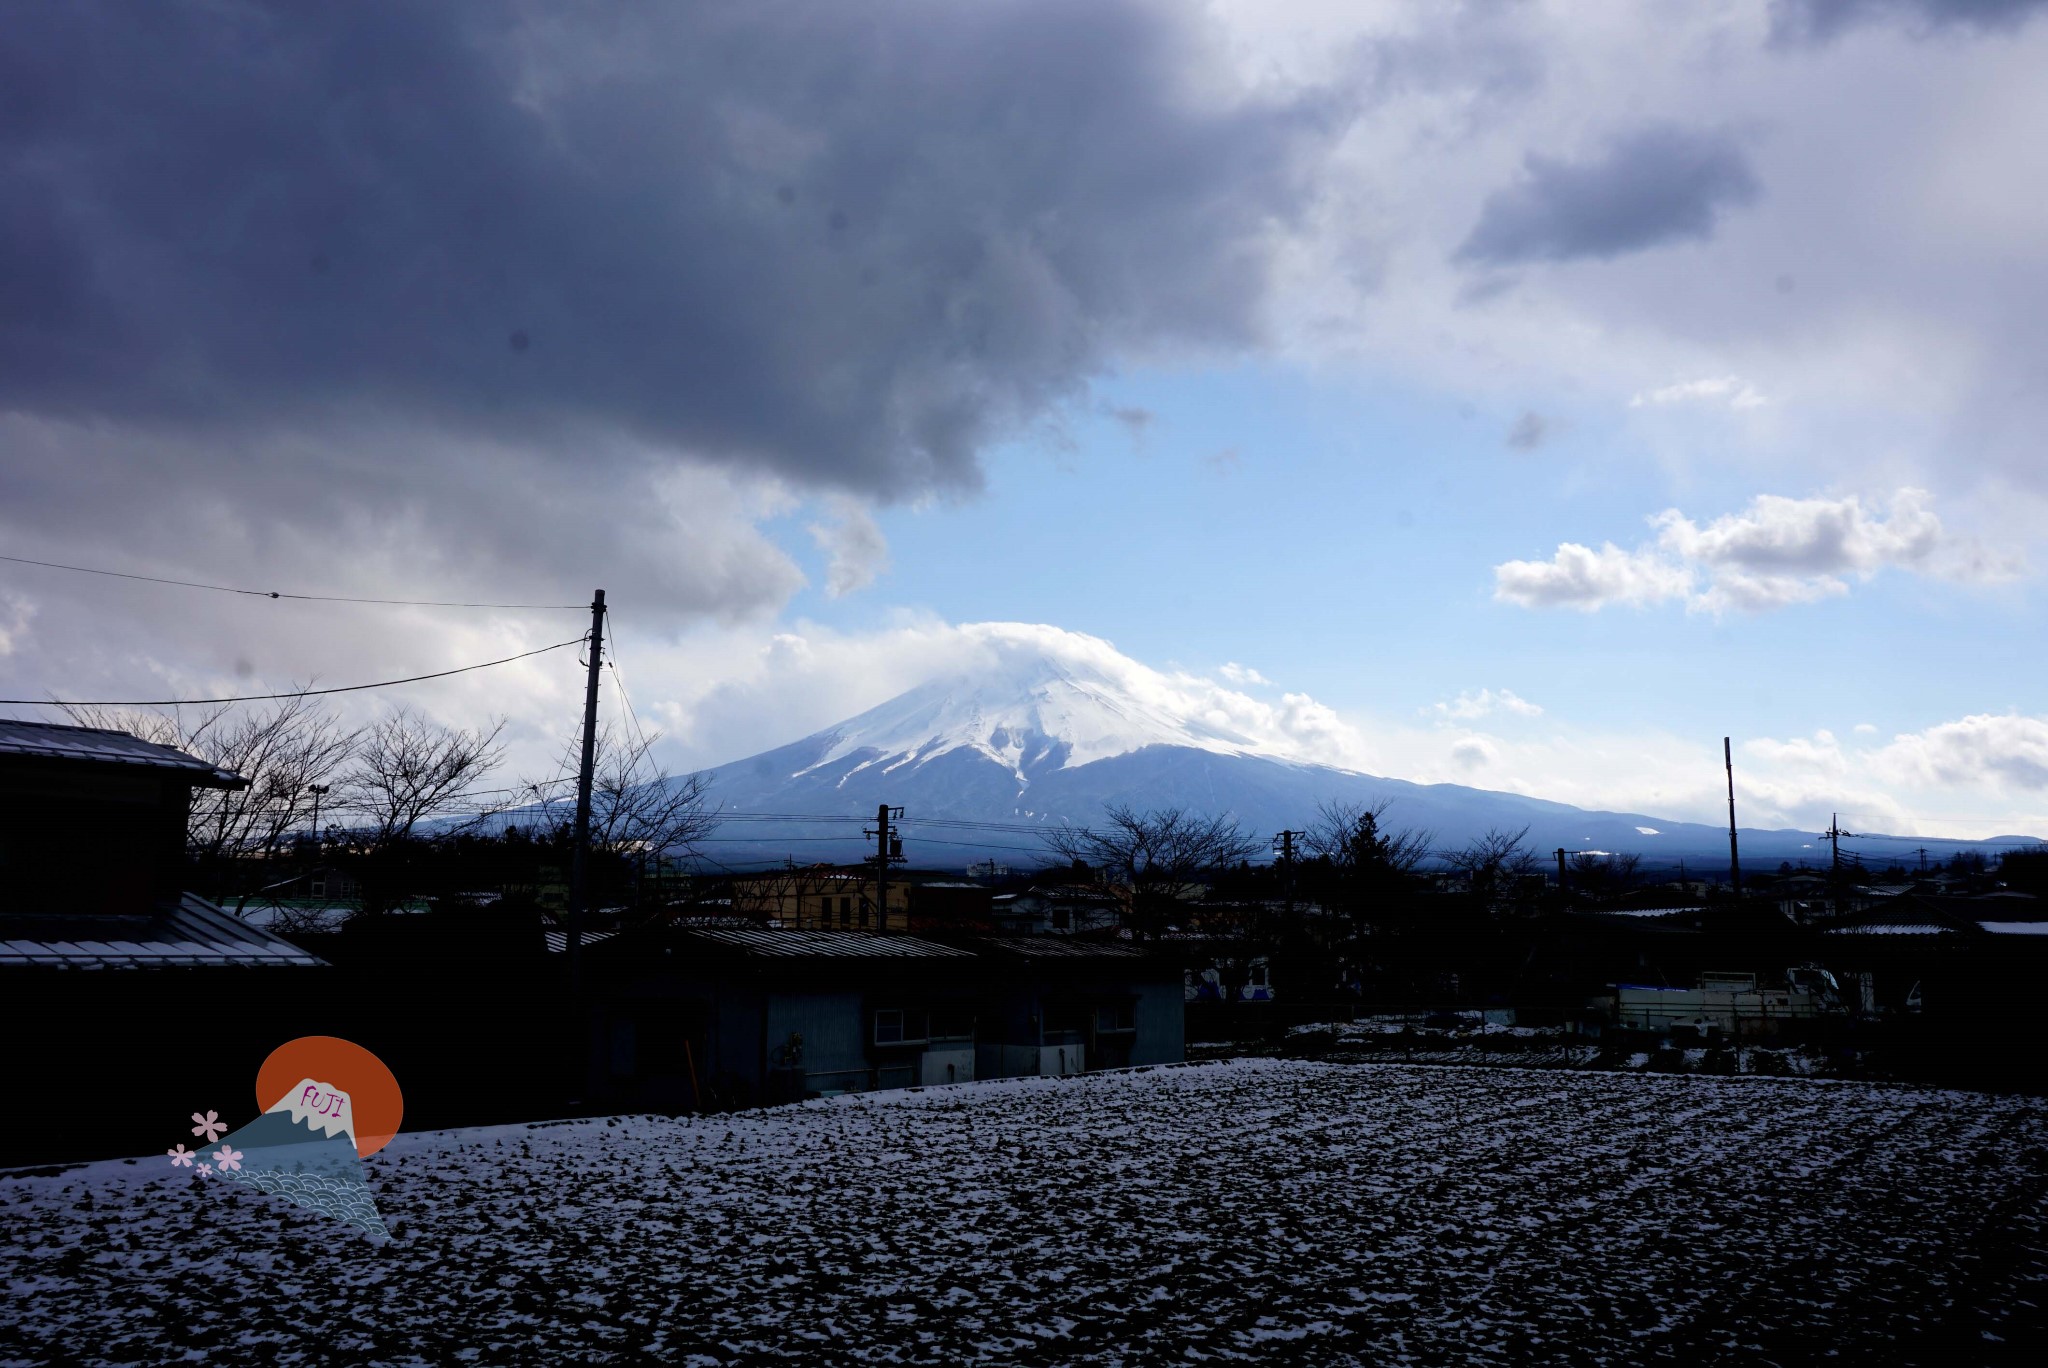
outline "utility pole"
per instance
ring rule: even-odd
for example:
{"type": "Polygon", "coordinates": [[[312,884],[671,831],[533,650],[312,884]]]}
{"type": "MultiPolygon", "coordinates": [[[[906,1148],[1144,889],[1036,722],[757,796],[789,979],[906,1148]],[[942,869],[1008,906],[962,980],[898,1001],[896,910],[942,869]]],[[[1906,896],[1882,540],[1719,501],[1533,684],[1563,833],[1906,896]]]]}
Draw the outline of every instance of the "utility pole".
{"type": "Polygon", "coordinates": [[[905,809],[884,804],[878,805],[876,828],[865,833],[876,838],[877,932],[887,931],[888,895],[888,873],[890,865],[902,859],[902,838],[892,834],[890,825],[892,817],[901,820],[905,809]]]}
{"type": "Polygon", "coordinates": [[[1564,891],[1567,883],[1566,865],[1567,852],[1565,848],[1559,847],[1554,851],[1557,864],[1557,881],[1560,892],[1564,891]]]}
{"type": "Polygon", "coordinates": [[[1724,762],[1726,767],[1729,809],[1729,832],[1731,859],[1731,883],[1733,894],[1739,898],[1741,894],[1741,884],[1737,838],[1736,814],[1732,764],[1732,743],[1729,737],[1724,736],[1724,762]]]}
{"type": "Polygon", "coordinates": [[[1829,830],[1821,834],[1831,841],[1830,887],[1836,916],[1840,917],[1843,910],[1843,898],[1841,886],[1841,855],[1838,843],[1843,836],[1854,837],[1855,833],[1842,831],[1839,826],[1839,813],[1831,814],[1831,825],[1829,830]]]}
{"type": "Polygon", "coordinates": [[[319,814],[322,797],[330,791],[331,785],[315,783],[308,786],[313,798],[311,825],[316,857],[321,849],[321,839],[319,821],[319,814]]]}
{"type": "Polygon", "coordinates": [[[1284,913],[1287,927],[1292,927],[1294,920],[1294,879],[1293,875],[1294,841],[1305,833],[1291,830],[1284,830],[1274,838],[1274,849],[1279,851],[1283,874],[1284,913]]]}
{"type": "Polygon", "coordinates": [[[580,989],[580,944],[583,918],[587,909],[588,887],[588,857],[598,700],[605,612],[605,591],[597,588],[591,606],[592,622],[588,643],[588,664],[574,830],[566,947],[572,989],[580,989]]]}

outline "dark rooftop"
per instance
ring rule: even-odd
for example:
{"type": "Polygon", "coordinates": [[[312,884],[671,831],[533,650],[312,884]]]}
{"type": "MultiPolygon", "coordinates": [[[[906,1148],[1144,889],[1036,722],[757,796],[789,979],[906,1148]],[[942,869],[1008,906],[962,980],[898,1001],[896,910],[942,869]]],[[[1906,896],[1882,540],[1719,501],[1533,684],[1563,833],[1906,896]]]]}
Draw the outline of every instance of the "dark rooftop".
{"type": "Polygon", "coordinates": [[[152,914],[123,915],[0,915],[0,965],[33,965],[79,969],[238,966],[320,966],[324,961],[260,928],[241,921],[196,895],[186,894],[176,907],[152,914]]]}
{"type": "Polygon", "coordinates": [[[15,719],[0,719],[0,758],[16,756],[183,772],[191,776],[192,782],[206,787],[245,788],[247,780],[182,751],[144,740],[124,731],[15,719]]]}

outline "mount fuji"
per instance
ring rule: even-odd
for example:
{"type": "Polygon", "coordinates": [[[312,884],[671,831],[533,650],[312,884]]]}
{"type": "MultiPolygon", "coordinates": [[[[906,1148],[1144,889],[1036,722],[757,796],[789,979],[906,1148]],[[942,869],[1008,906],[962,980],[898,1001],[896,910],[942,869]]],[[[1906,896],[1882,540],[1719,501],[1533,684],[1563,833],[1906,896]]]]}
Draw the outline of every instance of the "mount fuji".
{"type": "MultiPolygon", "coordinates": [[[[974,663],[793,743],[708,771],[710,801],[727,819],[700,849],[713,860],[735,869],[771,864],[851,861],[873,852],[850,824],[834,825],[817,818],[870,818],[884,802],[906,810],[897,826],[912,866],[942,869],[989,857],[1023,868],[1055,859],[1033,828],[1091,824],[1112,804],[1229,814],[1254,833],[1307,826],[1323,802],[1387,803],[1389,824],[1432,832],[1439,847],[1456,847],[1491,828],[1527,831],[1532,849],[1636,851],[1650,864],[1726,862],[1726,829],[1636,813],[1600,812],[1505,792],[1379,777],[1326,762],[1331,721],[1314,702],[1294,695],[1270,705],[1202,679],[1153,671],[1092,637],[1022,624],[983,624],[970,628],[974,663]]],[[[1813,858],[1821,843],[1811,832],[1744,829],[1741,853],[1762,863],[1813,858]]],[[[1928,849],[1971,848],[1977,843],[1929,840],[1928,849]]]]}

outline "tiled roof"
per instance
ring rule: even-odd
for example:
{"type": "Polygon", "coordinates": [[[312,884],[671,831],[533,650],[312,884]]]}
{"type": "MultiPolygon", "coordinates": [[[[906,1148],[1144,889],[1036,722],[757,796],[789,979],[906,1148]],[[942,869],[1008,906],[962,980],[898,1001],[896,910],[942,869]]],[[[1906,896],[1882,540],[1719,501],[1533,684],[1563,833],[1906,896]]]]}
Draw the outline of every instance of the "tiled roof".
{"type": "Polygon", "coordinates": [[[1036,936],[1032,937],[985,937],[980,943],[992,949],[1027,958],[1147,959],[1147,951],[1134,945],[1096,941],[1080,941],[1061,936],[1036,936]]]}
{"type": "Polygon", "coordinates": [[[972,958],[972,952],[904,935],[845,931],[805,930],[771,927],[693,928],[685,933],[691,938],[733,948],[751,956],[782,957],[875,958],[972,958]]]}
{"type": "Polygon", "coordinates": [[[156,744],[118,730],[74,726],[17,719],[0,719],[0,757],[21,756],[179,771],[191,775],[194,782],[210,787],[238,788],[246,786],[247,780],[170,746],[156,744]]]}
{"type": "Polygon", "coordinates": [[[323,960],[259,928],[241,921],[196,895],[187,894],[175,908],[154,914],[111,916],[84,914],[0,915],[0,965],[34,965],[82,969],[226,966],[320,966],[323,960]]]}

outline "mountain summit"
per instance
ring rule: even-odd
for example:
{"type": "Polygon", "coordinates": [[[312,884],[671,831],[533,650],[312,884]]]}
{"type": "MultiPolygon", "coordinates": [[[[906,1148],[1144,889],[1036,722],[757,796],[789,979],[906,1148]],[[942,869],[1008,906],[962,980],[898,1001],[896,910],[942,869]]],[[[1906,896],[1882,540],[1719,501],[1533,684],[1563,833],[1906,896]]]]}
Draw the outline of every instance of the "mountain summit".
{"type": "MultiPolygon", "coordinates": [[[[1351,767],[1365,744],[1322,706],[1299,694],[1269,701],[1191,674],[1155,671],[1096,638],[1047,626],[995,622],[962,628],[970,646],[968,663],[853,717],[782,747],[709,771],[711,802],[741,820],[722,825],[702,850],[728,867],[864,859],[871,847],[814,819],[869,817],[881,803],[906,809],[899,828],[912,864],[944,867],[991,855],[1017,866],[1052,858],[1034,827],[1094,824],[1111,804],[1229,814],[1254,833],[1301,829],[1324,803],[1387,804],[1390,825],[1429,832],[1440,849],[1460,846],[1490,829],[1527,830],[1532,850],[1636,851],[1654,865],[1686,860],[1725,868],[1727,829],[1634,813],[1598,812],[1510,793],[1382,778],[1351,767]],[[1007,827],[963,831],[959,821],[1007,827]]],[[[1744,829],[1741,853],[1760,864],[1818,858],[1820,839],[1809,832],[1744,829]]],[[[1972,847],[1975,843],[1927,840],[1930,852],[1972,847]]]]}
{"type": "Polygon", "coordinates": [[[818,759],[791,778],[828,770],[841,786],[855,774],[875,767],[885,774],[914,773],[941,757],[963,752],[1002,767],[1016,780],[1020,798],[1036,777],[1161,746],[1234,756],[1299,759],[1283,741],[1255,734],[1255,719],[1231,716],[1202,695],[1220,693],[1205,681],[1160,674],[1130,661],[1100,639],[1020,624],[982,624],[975,629],[981,662],[976,668],[931,681],[807,739],[822,747],[818,759]]]}

